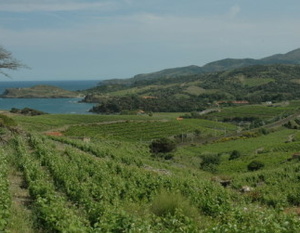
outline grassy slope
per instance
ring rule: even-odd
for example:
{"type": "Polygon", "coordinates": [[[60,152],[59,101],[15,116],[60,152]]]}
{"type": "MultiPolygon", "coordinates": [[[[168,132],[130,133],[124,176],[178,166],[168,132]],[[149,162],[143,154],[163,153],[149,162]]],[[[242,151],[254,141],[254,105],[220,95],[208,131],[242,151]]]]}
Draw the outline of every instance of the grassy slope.
{"type": "MultiPolygon", "coordinates": [[[[194,119],[175,120],[179,114],[154,114],[153,117],[145,116],[48,115],[31,117],[15,116],[14,119],[23,127],[36,135],[28,143],[32,148],[27,151],[32,157],[36,162],[32,166],[44,165],[42,170],[47,170],[54,181],[54,188],[63,196],[55,206],[79,206],[83,225],[98,216],[102,220],[97,225],[108,231],[124,230],[126,233],[130,229],[134,232],[139,228],[146,232],[167,232],[172,231],[181,232],[216,232],[233,231],[242,232],[246,230],[252,232],[260,230],[270,232],[294,232],[300,229],[300,223],[297,217],[288,216],[285,212],[297,212],[299,189],[297,173],[300,169],[298,160],[286,161],[292,154],[300,150],[300,133],[296,130],[280,128],[265,135],[203,145],[198,144],[194,141],[178,148],[172,161],[168,161],[154,158],[150,155],[147,143],[139,139],[147,132],[148,140],[156,137],[158,130],[161,136],[170,136],[174,134],[192,132],[196,129],[200,129],[203,138],[218,135],[225,136],[224,127],[228,132],[237,130],[235,126],[213,121],[194,119]],[[200,169],[201,158],[202,154],[219,154],[221,161],[213,174],[200,169]],[[43,132],[62,128],[67,136],[47,138],[39,135],[43,132]],[[264,168],[255,172],[248,172],[247,165],[253,160],[259,160],[265,164],[264,168]],[[83,202],[81,195],[94,195],[98,193],[106,193],[99,207],[97,199],[83,202]],[[232,185],[225,189],[215,181],[226,176],[232,179],[232,185]],[[168,216],[161,213],[162,209],[170,211],[172,205],[181,208],[181,212],[170,212],[168,216]],[[238,190],[244,185],[250,185],[254,190],[242,195],[238,190]],[[234,160],[228,159],[232,150],[238,150],[242,156],[234,160]],[[89,144],[75,138],[83,136],[92,138],[89,144]],[[98,215],[90,209],[90,205],[99,210],[102,214],[98,215]],[[76,185],[77,180],[84,180],[84,186],[76,185]],[[72,189],[80,187],[82,191],[72,193],[72,189]],[[105,134],[113,134],[113,137],[105,138],[105,134]],[[65,180],[72,177],[72,182],[65,180]],[[107,211],[102,212],[105,205],[107,211]],[[89,186],[89,191],[83,188],[89,186]],[[165,190],[160,194],[160,190],[165,190]]],[[[295,105],[290,105],[285,109],[275,108],[267,114],[267,118],[272,118],[295,105]]],[[[246,106],[235,109],[246,115],[246,106]]],[[[256,115],[261,115],[261,108],[255,108],[256,115]]],[[[248,107],[248,113],[253,113],[253,107],[248,107]]],[[[233,108],[228,108],[229,116],[233,113],[233,108]]],[[[73,219],[77,221],[75,216],[71,215],[73,219]]],[[[70,208],[71,214],[75,210],[70,208]]]]}
{"type": "Polygon", "coordinates": [[[194,97],[200,94],[221,93],[226,93],[232,97],[233,96],[241,98],[240,94],[242,93],[245,99],[246,98],[253,95],[261,94],[274,94],[278,93],[285,94],[290,94],[294,95],[287,98],[292,99],[299,96],[296,90],[291,91],[291,87],[297,87],[298,81],[299,65],[262,65],[260,66],[252,66],[214,73],[174,77],[172,78],[165,76],[158,78],[142,80],[139,80],[127,86],[121,86],[113,88],[105,88],[105,85],[90,90],[91,93],[106,93],[114,96],[117,95],[135,94],[143,96],[144,95],[160,95],[169,90],[176,90],[176,94],[185,94],[187,93],[194,97]],[[263,89],[264,93],[260,93],[263,89]]]}

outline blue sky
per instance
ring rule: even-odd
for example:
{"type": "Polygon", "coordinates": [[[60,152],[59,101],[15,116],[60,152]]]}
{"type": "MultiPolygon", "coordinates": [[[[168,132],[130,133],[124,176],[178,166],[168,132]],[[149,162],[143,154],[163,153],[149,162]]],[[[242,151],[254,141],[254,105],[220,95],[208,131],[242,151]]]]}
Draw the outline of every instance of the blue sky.
{"type": "Polygon", "coordinates": [[[157,71],[167,68],[195,65],[201,66],[209,62],[229,57],[234,58],[260,58],[279,53],[284,53],[300,47],[300,0],[265,0],[259,1],[237,0],[65,0],[0,0],[0,45],[11,52],[16,57],[32,69],[7,72],[16,80],[69,80],[129,78],[139,73],[145,73],[157,71]]]}

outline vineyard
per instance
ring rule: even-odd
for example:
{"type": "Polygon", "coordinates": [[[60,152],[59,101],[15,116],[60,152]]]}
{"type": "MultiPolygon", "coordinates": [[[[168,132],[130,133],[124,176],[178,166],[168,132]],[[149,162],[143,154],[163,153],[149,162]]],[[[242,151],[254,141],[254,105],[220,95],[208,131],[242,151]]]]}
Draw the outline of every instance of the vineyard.
{"type": "Polygon", "coordinates": [[[221,123],[217,123],[211,122],[204,120],[191,120],[187,121],[131,121],[119,122],[112,124],[85,125],[73,126],[68,128],[64,133],[67,136],[72,136],[79,137],[88,136],[99,139],[103,138],[123,140],[138,141],[136,140],[145,141],[150,141],[153,139],[165,137],[170,137],[174,135],[186,134],[195,132],[197,130],[205,135],[209,134],[213,134],[218,135],[224,134],[225,130],[228,132],[235,130],[237,128],[232,125],[221,123]],[[139,129],[143,129],[142,131],[139,129]]]}
{"type": "Polygon", "coordinates": [[[283,117],[290,114],[294,111],[296,107],[298,102],[293,103],[292,101],[292,104],[288,103],[288,107],[283,104],[282,105],[284,106],[278,105],[271,106],[253,105],[249,105],[237,107],[228,107],[224,109],[220,112],[216,112],[209,115],[209,119],[218,119],[220,120],[226,118],[238,117],[240,118],[247,117],[251,117],[260,119],[266,121],[271,120],[274,118],[283,117]]]}
{"type": "Polygon", "coordinates": [[[184,232],[300,232],[300,187],[299,183],[300,161],[298,154],[300,149],[300,130],[281,127],[267,132],[262,130],[256,130],[244,136],[228,137],[237,131],[237,125],[200,119],[192,119],[176,120],[176,114],[163,114],[154,116],[111,116],[47,115],[31,117],[21,116],[10,116],[17,126],[3,127],[0,172],[0,232],[19,232],[23,225],[28,225],[24,232],[184,232]],[[164,159],[151,153],[149,147],[150,141],[163,137],[171,138],[177,141],[178,147],[173,153],[172,159],[164,159]],[[249,163],[258,160],[263,165],[255,170],[249,170],[249,163]],[[19,191],[11,188],[16,182],[18,174],[20,175],[19,191]],[[211,143],[201,144],[208,137],[219,138],[211,143]],[[49,131],[57,131],[62,132],[61,136],[46,135],[49,131]],[[193,140],[182,143],[183,135],[193,140]],[[20,200],[20,191],[26,198],[26,202],[20,200]],[[246,185],[250,191],[242,191],[246,185]]]}

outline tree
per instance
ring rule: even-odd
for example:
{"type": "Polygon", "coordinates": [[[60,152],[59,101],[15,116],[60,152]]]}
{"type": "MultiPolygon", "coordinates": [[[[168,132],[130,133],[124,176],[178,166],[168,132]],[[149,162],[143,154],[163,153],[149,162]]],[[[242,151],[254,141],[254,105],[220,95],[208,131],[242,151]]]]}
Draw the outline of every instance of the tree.
{"type": "Polygon", "coordinates": [[[219,154],[204,154],[200,156],[202,160],[200,164],[201,169],[206,170],[204,171],[215,172],[217,171],[217,166],[221,163],[221,159],[219,154]]]}
{"type": "Polygon", "coordinates": [[[235,150],[233,150],[230,155],[229,160],[233,160],[239,158],[241,155],[239,151],[235,150]]]}
{"type": "Polygon", "coordinates": [[[176,144],[173,140],[166,138],[160,138],[162,139],[157,139],[153,141],[152,142],[149,146],[151,154],[156,157],[161,157],[167,159],[171,159],[173,156],[174,155],[170,153],[176,149],[176,144]]]}
{"type": "Polygon", "coordinates": [[[255,160],[251,162],[250,162],[247,167],[249,171],[255,171],[260,169],[264,167],[264,164],[260,161],[255,160]]]}
{"type": "Polygon", "coordinates": [[[0,74],[1,74],[7,77],[11,77],[6,73],[1,69],[3,69],[16,70],[20,68],[29,68],[17,60],[13,57],[11,52],[8,51],[1,46],[0,47],[0,74]]]}

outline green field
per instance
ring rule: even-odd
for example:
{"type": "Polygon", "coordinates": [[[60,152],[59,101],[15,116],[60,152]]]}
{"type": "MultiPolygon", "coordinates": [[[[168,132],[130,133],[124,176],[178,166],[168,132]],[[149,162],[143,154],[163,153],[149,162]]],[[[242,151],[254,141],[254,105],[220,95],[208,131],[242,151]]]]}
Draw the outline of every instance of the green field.
{"type": "MultiPolygon", "coordinates": [[[[22,228],[26,232],[219,232],[300,232],[299,207],[300,186],[299,182],[300,160],[297,155],[300,151],[300,130],[281,127],[262,129],[255,129],[237,134],[238,127],[233,124],[201,119],[190,119],[176,120],[183,113],[157,113],[152,116],[144,115],[43,115],[34,117],[15,115],[9,115],[16,123],[7,120],[2,126],[1,136],[3,145],[0,154],[1,161],[0,168],[0,231],[17,232],[22,228]],[[170,158],[149,152],[151,141],[160,138],[175,139],[177,147],[170,158]],[[61,136],[47,136],[48,132],[61,132],[61,136]],[[259,161],[260,167],[248,167],[254,161],[259,161]],[[241,192],[242,186],[248,186],[249,191],[241,192]],[[221,185],[223,181],[230,182],[226,188],[221,185]]],[[[294,112],[297,108],[297,104],[273,108],[261,106],[228,107],[221,112],[223,116],[249,115],[254,114],[265,119],[279,117],[285,112],[294,112]]]]}
{"type": "Polygon", "coordinates": [[[242,83],[249,86],[249,87],[258,86],[272,82],[276,81],[272,78],[249,78],[244,80],[243,79],[242,83]]]}
{"type": "Polygon", "coordinates": [[[66,131],[62,132],[67,136],[80,137],[89,137],[97,139],[113,139],[135,141],[150,141],[154,139],[165,137],[171,137],[175,135],[186,134],[193,134],[194,130],[199,130],[203,136],[210,134],[220,135],[225,133],[225,129],[228,132],[235,131],[236,127],[232,125],[223,123],[217,123],[205,120],[186,119],[182,121],[173,120],[151,121],[133,121],[135,120],[109,123],[82,125],[77,125],[69,127],[66,131]]]}
{"type": "Polygon", "coordinates": [[[258,105],[245,105],[247,106],[233,107],[228,107],[221,110],[221,112],[215,112],[210,114],[209,117],[211,118],[215,118],[221,120],[225,118],[238,117],[254,117],[259,118],[265,120],[269,120],[275,117],[277,117],[286,114],[292,113],[294,110],[293,108],[279,107],[273,107],[258,105]]]}

